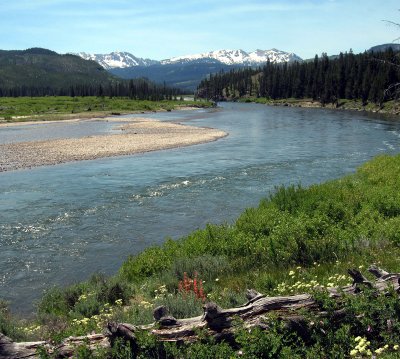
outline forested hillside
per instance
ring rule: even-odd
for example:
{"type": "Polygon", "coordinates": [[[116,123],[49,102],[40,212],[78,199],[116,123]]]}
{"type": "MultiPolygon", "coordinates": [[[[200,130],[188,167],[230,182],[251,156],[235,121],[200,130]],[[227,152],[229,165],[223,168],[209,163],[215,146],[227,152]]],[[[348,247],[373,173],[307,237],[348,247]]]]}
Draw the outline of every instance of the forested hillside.
{"type": "Polygon", "coordinates": [[[28,50],[18,51],[0,51],[0,97],[42,96],[128,96],[132,98],[144,100],[152,100],[169,99],[179,94],[179,90],[157,85],[145,79],[139,79],[128,81],[119,78],[110,74],[94,61],[86,60],[74,55],[61,55],[49,50],[38,48],[33,48],[28,50]]]}
{"type": "Polygon", "coordinates": [[[335,103],[340,99],[361,99],[364,105],[369,101],[379,104],[394,97],[396,92],[390,90],[390,85],[400,82],[400,73],[399,69],[400,57],[391,48],[383,52],[366,52],[361,54],[341,53],[337,58],[331,59],[325,53],[320,57],[316,55],[313,61],[290,64],[275,64],[267,63],[264,67],[257,69],[246,69],[231,71],[227,73],[221,72],[202,81],[197,89],[199,97],[211,98],[216,100],[233,99],[244,97],[260,97],[273,99],[294,98],[311,98],[322,103],[335,103]]]}

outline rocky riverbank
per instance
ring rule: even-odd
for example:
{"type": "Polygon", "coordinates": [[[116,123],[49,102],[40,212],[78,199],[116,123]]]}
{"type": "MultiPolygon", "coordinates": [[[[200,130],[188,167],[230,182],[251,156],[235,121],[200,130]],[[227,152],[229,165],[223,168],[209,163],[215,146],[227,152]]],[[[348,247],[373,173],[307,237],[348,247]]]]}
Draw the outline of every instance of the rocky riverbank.
{"type": "Polygon", "coordinates": [[[347,100],[343,99],[339,100],[335,103],[328,103],[324,104],[319,101],[308,99],[292,99],[294,98],[276,100],[261,98],[255,98],[252,97],[248,98],[241,98],[239,102],[259,103],[271,106],[297,107],[310,108],[323,108],[339,110],[346,110],[353,111],[377,113],[395,116],[400,115],[400,101],[389,101],[382,104],[381,106],[374,103],[363,104],[361,100],[347,100]]]}
{"type": "MultiPolygon", "coordinates": [[[[173,123],[168,123],[149,119],[137,118],[119,127],[121,134],[89,136],[81,138],[74,138],[4,144],[0,145],[0,172],[49,165],[54,165],[73,161],[90,160],[108,157],[133,154],[199,144],[216,140],[227,135],[224,131],[208,128],[202,128],[173,123]]],[[[110,118],[111,121],[116,119],[110,118]]]]}

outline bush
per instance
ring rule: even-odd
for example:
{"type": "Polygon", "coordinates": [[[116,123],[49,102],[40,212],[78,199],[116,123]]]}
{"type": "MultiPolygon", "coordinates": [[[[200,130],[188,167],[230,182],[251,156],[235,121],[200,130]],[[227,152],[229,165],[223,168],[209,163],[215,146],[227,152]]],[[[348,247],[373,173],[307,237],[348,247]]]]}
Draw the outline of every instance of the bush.
{"type": "Polygon", "coordinates": [[[21,330],[16,324],[15,320],[11,317],[8,307],[7,303],[4,301],[0,300],[0,334],[4,334],[4,335],[9,337],[14,340],[21,340],[25,339],[25,335],[21,330]]]}

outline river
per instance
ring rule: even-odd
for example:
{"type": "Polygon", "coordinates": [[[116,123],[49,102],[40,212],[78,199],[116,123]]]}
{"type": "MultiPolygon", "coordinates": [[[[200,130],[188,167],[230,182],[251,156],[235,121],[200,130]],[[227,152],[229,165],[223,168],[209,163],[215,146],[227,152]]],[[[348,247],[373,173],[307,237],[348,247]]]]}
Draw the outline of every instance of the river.
{"type": "MultiPolygon", "coordinates": [[[[0,173],[0,297],[10,302],[13,311],[29,314],[45,289],[55,285],[65,285],[86,279],[95,272],[114,274],[128,255],[137,253],[151,245],[162,243],[167,237],[178,238],[209,223],[232,222],[244,208],[256,205],[280,184],[297,184],[308,185],[339,177],[354,171],[358,165],[378,154],[400,152],[400,121],[367,114],[331,110],[275,107],[253,104],[226,103],[217,109],[169,112],[136,116],[154,118],[165,121],[178,121],[186,124],[219,128],[229,133],[228,137],[207,144],[130,156],[125,156],[0,173]]],[[[21,126],[0,130],[0,143],[37,139],[80,136],[114,131],[111,125],[92,122],[96,125],[48,124],[44,127],[21,126]]]]}

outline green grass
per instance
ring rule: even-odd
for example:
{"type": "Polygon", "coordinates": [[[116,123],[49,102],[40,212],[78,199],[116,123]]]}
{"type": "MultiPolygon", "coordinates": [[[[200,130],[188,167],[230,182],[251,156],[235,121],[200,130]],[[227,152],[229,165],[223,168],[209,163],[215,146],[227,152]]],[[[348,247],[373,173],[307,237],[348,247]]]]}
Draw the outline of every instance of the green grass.
{"type": "Polygon", "coordinates": [[[204,101],[167,101],[144,101],[118,97],[111,98],[107,97],[36,97],[0,98],[0,120],[9,122],[33,120],[52,119],[60,119],[64,115],[75,116],[79,115],[88,116],[95,116],[100,114],[107,115],[114,113],[125,113],[149,111],[157,111],[164,110],[169,111],[181,107],[188,107],[192,106],[199,107],[210,107],[211,103],[204,101]],[[14,118],[20,116],[24,118],[14,118]]]}
{"type": "MultiPolygon", "coordinates": [[[[364,268],[374,263],[392,272],[400,272],[400,155],[392,157],[380,156],[360,167],[354,175],[305,188],[300,186],[280,187],[270,196],[262,200],[258,207],[246,209],[232,225],[210,225],[179,240],[168,240],[161,246],[153,247],[127,259],[123,264],[118,274],[110,278],[95,276],[89,281],[64,289],[50,289],[38,305],[38,314],[33,324],[42,328],[29,335],[36,338],[49,336],[55,340],[96,330],[109,319],[143,325],[152,321],[152,308],[165,304],[177,318],[200,315],[203,302],[192,293],[184,293],[178,288],[185,275],[202,279],[207,300],[215,301],[222,307],[236,306],[245,303],[244,290],[250,287],[269,295],[294,294],[314,291],[314,286],[327,287],[349,284],[350,279],[346,274],[348,268],[364,268]]],[[[342,324],[327,321],[317,327],[310,341],[306,342],[290,333],[275,320],[270,323],[273,335],[263,332],[246,333],[238,329],[236,341],[241,347],[245,358],[265,357],[259,351],[280,353],[270,357],[348,357],[355,346],[354,338],[361,335],[369,338],[371,351],[387,345],[392,347],[400,342],[400,308],[393,296],[373,301],[367,292],[358,299],[345,299],[351,314],[342,324]],[[383,325],[389,321],[393,324],[391,333],[383,325]],[[367,326],[375,328],[372,338],[367,326]],[[321,328],[327,333],[321,336],[321,328]]],[[[201,358],[229,352],[233,358],[238,352],[224,345],[205,343],[187,347],[174,348],[147,340],[143,347],[143,353],[153,350],[168,357],[188,355],[201,358]]],[[[396,357],[396,352],[390,348],[380,356],[396,357]]],[[[321,296],[321,303],[330,304],[321,296]]]]}

